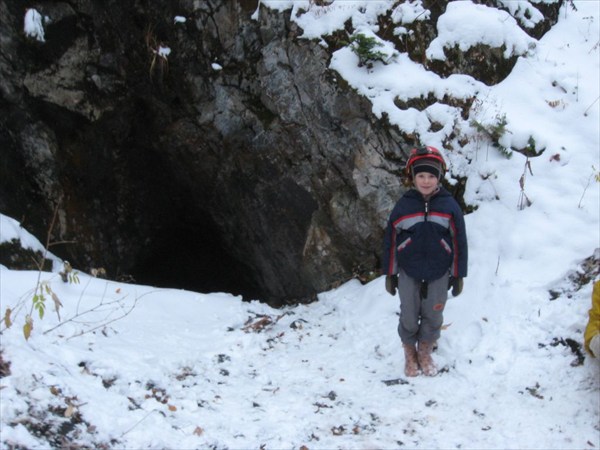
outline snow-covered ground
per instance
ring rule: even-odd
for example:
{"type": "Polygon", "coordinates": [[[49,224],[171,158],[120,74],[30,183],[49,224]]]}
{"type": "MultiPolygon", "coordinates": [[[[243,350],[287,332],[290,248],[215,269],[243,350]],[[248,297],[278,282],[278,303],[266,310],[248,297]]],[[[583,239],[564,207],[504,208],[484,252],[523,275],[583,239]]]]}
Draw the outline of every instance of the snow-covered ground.
{"type": "MultiPolygon", "coordinates": [[[[56,436],[55,427],[80,446],[134,449],[149,448],[312,449],[355,448],[600,449],[600,364],[589,356],[582,362],[571,349],[581,343],[591,301],[591,283],[577,283],[584,259],[596,255],[592,270],[597,278],[600,240],[600,183],[594,178],[600,169],[599,44],[599,2],[575,0],[576,10],[564,4],[559,23],[533,47],[505,12],[457,1],[439,21],[440,36],[430,50],[433,58],[446,43],[467,46],[483,33],[490,42],[507,42],[514,51],[524,51],[512,74],[498,86],[488,87],[464,75],[443,80],[398,53],[388,63],[360,69],[353,53],[342,48],[332,56],[332,67],[372,101],[375,114],[386,113],[391,122],[420,134],[430,145],[441,146],[451,123],[456,125],[456,111],[439,103],[425,111],[399,111],[390,100],[417,92],[479,96],[478,121],[485,123],[505,114],[510,132],[503,137],[505,146],[523,147],[531,135],[544,154],[528,160],[517,152],[509,159],[474,137],[462,152],[448,153],[452,173],[468,177],[466,200],[478,208],[466,217],[470,251],[469,275],[461,296],[450,299],[445,312],[445,327],[434,359],[445,369],[436,377],[405,378],[397,327],[399,301],[385,292],[382,277],[364,285],[354,280],[320,296],[313,304],[277,310],[257,301],[248,303],[226,293],[206,294],[112,282],[78,272],[79,283],[64,283],[59,276],[60,261],[51,274],[0,268],[0,304],[2,315],[11,307],[12,328],[2,325],[1,346],[3,361],[10,364],[10,374],[0,379],[0,447],[5,448],[65,448],[58,439],[49,443],[41,434],[56,436]],[[47,283],[45,316],[41,320],[31,301],[38,281],[47,283]],[[22,336],[26,315],[31,312],[34,326],[28,341],[22,336]],[[532,206],[519,208],[523,173],[524,191],[532,206]],[[431,118],[445,126],[437,132],[428,131],[431,118]],[[469,18],[469,27],[456,26],[458,17],[469,18]],[[51,293],[62,303],[59,319],[51,293]]],[[[366,34],[374,29],[374,17],[395,2],[337,1],[319,10],[315,5],[297,19],[310,39],[339,27],[349,16],[366,34]]],[[[25,247],[42,248],[41,244],[9,217],[0,216],[0,242],[19,237],[25,247]]],[[[397,6],[398,25],[422,16],[418,1],[397,6]]],[[[261,1],[272,8],[307,6],[309,1],[261,1]]],[[[518,17],[516,5],[535,7],[525,2],[507,2],[518,17]]]]}

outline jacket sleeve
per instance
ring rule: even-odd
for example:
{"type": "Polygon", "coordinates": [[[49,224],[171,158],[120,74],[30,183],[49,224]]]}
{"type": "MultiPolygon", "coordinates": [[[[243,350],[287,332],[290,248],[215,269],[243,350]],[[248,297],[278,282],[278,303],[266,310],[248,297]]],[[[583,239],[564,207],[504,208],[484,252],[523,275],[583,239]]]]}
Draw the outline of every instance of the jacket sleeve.
{"type": "Polygon", "coordinates": [[[456,233],[457,249],[456,247],[457,256],[456,273],[452,275],[458,278],[463,278],[467,276],[468,272],[468,246],[466,228],[464,216],[457,203],[457,211],[454,215],[454,221],[456,229],[456,233]]]}
{"type": "Polygon", "coordinates": [[[397,273],[397,267],[395,247],[396,234],[393,225],[392,216],[390,216],[387,225],[384,236],[384,240],[382,260],[382,274],[387,275],[393,275],[397,273]]]}
{"type": "MultiPolygon", "coordinates": [[[[589,345],[591,341],[594,336],[600,333],[600,281],[596,281],[593,286],[592,301],[592,306],[589,312],[589,318],[584,334],[584,344],[587,351],[591,353],[589,345]]],[[[600,355],[593,355],[597,358],[600,358],[600,355]]]]}

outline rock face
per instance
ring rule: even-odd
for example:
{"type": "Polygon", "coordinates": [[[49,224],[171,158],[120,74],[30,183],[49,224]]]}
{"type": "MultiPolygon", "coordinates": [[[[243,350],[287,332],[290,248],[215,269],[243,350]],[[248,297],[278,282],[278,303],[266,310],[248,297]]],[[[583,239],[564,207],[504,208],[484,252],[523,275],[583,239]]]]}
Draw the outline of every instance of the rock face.
{"type": "MultiPolygon", "coordinates": [[[[197,290],[203,292],[222,290],[266,301],[274,305],[312,300],[317,293],[357,275],[377,271],[384,226],[389,211],[402,191],[400,176],[405,154],[416,141],[372,116],[370,103],[347,87],[328,66],[331,51],[313,41],[297,39],[301,32],[289,18],[289,12],[275,12],[253,1],[224,0],[160,2],[74,0],[41,2],[34,7],[44,18],[44,40],[24,32],[24,9],[12,1],[0,0],[0,135],[3,157],[0,167],[0,212],[18,219],[41,239],[51,231],[52,251],[83,270],[103,266],[112,277],[134,277],[137,282],[197,290]],[[54,208],[58,208],[57,223],[49,230],[54,208]]],[[[435,21],[421,33],[431,35],[435,21]]]]}

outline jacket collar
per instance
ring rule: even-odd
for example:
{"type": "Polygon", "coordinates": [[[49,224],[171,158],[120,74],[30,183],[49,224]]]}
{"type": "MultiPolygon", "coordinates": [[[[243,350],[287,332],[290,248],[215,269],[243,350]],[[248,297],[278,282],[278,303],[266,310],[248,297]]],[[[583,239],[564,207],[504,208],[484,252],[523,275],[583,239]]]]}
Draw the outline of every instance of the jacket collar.
{"type": "MultiPolygon", "coordinates": [[[[450,196],[450,194],[443,186],[439,186],[437,191],[428,199],[431,200],[435,198],[440,197],[450,196]]],[[[408,197],[425,201],[425,199],[421,193],[415,188],[414,187],[409,190],[406,194],[408,197]]]]}

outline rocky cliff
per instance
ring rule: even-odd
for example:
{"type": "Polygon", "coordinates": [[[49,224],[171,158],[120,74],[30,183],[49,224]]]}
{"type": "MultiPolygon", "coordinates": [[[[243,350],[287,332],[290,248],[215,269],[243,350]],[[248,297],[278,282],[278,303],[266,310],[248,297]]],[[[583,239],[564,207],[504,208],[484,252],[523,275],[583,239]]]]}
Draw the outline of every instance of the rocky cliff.
{"type": "MultiPolygon", "coordinates": [[[[229,291],[276,305],[313,299],[316,294],[354,276],[363,278],[378,270],[383,229],[390,209],[402,190],[400,176],[406,152],[420,140],[373,116],[370,103],[328,67],[332,52],[347,42],[352,25],[327,37],[327,45],[299,37],[302,31],[290,17],[290,11],[274,11],[255,1],[205,0],[156,1],[86,0],[30,2],[0,1],[0,139],[3,157],[0,167],[0,211],[19,220],[42,240],[50,230],[53,252],[85,270],[101,266],[114,278],[132,277],[142,283],[207,291],[229,291]],[[24,18],[31,10],[39,12],[44,32],[41,36],[24,32],[24,18]],[[56,225],[49,229],[55,207],[58,212],[56,225]]],[[[467,73],[491,85],[509,73],[517,58],[503,58],[499,49],[480,47],[464,52],[456,49],[449,62],[426,62],[423,50],[436,34],[436,22],[447,1],[422,1],[432,12],[428,20],[407,25],[413,32],[402,39],[390,33],[389,26],[381,26],[381,35],[439,74],[467,73]]],[[[547,18],[528,32],[540,37],[556,19],[559,4],[545,5],[547,18]]],[[[425,99],[414,99],[409,106],[420,108],[425,99]]],[[[382,25],[391,23],[391,17],[380,17],[382,25]]]]}

